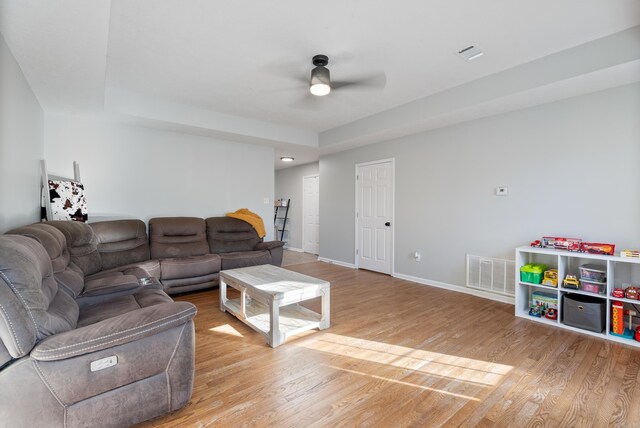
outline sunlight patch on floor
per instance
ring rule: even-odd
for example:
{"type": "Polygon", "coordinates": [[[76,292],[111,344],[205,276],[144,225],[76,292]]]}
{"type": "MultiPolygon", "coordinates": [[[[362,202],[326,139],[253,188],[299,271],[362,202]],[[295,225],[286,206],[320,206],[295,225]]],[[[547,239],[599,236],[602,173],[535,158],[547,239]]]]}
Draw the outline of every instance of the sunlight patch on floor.
{"type": "Polygon", "coordinates": [[[218,333],[226,334],[238,337],[243,337],[243,335],[235,329],[235,328],[228,324],[224,324],[226,325],[221,325],[217,327],[210,328],[209,331],[215,332],[218,333]]]}
{"type": "Polygon", "coordinates": [[[350,373],[368,377],[370,378],[382,380],[398,384],[405,386],[415,387],[423,390],[430,391],[468,400],[479,401],[479,399],[474,397],[449,391],[441,390],[443,389],[434,388],[422,385],[389,378],[368,373],[358,371],[335,366],[323,365],[326,367],[350,373]]]}
{"type": "Polygon", "coordinates": [[[395,367],[459,381],[485,386],[493,386],[498,384],[504,376],[512,370],[512,366],[461,357],[362,339],[328,333],[324,333],[318,339],[301,342],[298,346],[314,350],[395,367]]]}

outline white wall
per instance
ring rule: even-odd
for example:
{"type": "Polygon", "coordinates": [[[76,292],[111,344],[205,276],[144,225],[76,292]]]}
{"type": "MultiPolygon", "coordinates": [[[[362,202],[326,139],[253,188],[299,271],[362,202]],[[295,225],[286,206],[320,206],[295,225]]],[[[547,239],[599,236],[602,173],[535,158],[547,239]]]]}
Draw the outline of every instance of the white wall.
{"type": "Polygon", "coordinates": [[[465,253],[513,259],[515,247],[547,235],[578,237],[591,241],[615,243],[618,248],[640,248],[640,84],[633,84],[532,108],[474,121],[322,157],[320,161],[320,224],[321,257],[354,264],[355,163],[394,157],[396,161],[395,237],[395,273],[455,285],[465,285],[465,253]],[[496,186],[509,186],[510,196],[497,198],[493,193],[496,186]],[[422,252],[422,262],[415,262],[411,256],[414,251],[422,252]]]}
{"type": "Polygon", "coordinates": [[[56,114],[45,114],[45,155],[49,172],[58,175],[73,176],[72,165],[73,160],[80,162],[81,177],[85,186],[90,221],[116,217],[132,217],[144,220],[158,216],[194,216],[199,217],[220,216],[240,208],[247,208],[259,214],[264,220],[268,239],[272,239],[273,233],[274,157],[272,148],[217,140],[209,138],[122,124],[104,119],[56,114]]]}
{"type": "Polygon", "coordinates": [[[303,250],[303,213],[302,209],[303,197],[303,177],[306,176],[318,174],[319,170],[319,163],[315,162],[309,164],[277,170],[275,174],[275,195],[276,199],[283,198],[291,198],[291,203],[288,214],[287,230],[289,228],[289,235],[284,234],[287,241],[287,248],[303,250]]]}
{"type": "Polygon", "coordinates": [[[43,111],[20,68],[5,42],[4,38],[0,35],[0,234],[11,228],[40,220],[40,173],[39,160],[44,157],[43,111]]]}

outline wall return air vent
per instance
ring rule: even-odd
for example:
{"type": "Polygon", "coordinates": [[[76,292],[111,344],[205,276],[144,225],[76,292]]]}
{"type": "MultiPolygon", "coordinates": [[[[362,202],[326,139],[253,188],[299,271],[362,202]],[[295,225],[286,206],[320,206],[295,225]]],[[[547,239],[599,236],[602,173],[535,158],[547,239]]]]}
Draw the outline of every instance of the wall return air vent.
{"type": "Polygon", "coordinates": [[[492,293],[509,296],[515,296],[515,261],[509,260],[490,258],[467,254],[467,287],[492,293]]]}

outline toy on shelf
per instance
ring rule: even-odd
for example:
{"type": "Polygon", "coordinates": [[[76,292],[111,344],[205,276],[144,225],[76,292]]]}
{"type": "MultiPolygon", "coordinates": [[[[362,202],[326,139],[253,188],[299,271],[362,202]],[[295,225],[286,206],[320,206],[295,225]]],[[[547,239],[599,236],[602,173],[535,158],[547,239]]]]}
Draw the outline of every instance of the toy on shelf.
{"type": "Polygon", "coordinates": [[[626,299],[634,300],[638,300],[639,297],[638,288],[633,286],[629,286],[631,287],[627,287],[625,291],[625,295],[626,299]]]}
{"type": "Polygon", "coordinates": [[[597,264],[584,264],[579,267],[579,270],[581,279],[586,280],[598,282],[606,282],[606,266],[602,266],[597,264]]]}
{"type": "Polygon", "coordinates": [[[611,334],[617,336],[629,339],[633,339],[637,333],[637,329],[634,333],[632,322],[633,316],[637,315],[636,311],[630,309],[624,311],[622,302],[614,301],[612,307],[612,317],[611,321],[612,327],[611,334]],[[623,315],[629,315],[628,328],[624,328],[624,322],[623,315]]]}
{"type": "Polygon", "coordinates": [[[635,340],[640,342],[640,326],[637,326],[635,332],[635,340]]]}
{"type": "Polygon", "coordinates": [[[615,300],[612,304],[611,323],[611,333],[613,334],[622,336],[624,332],[623,307],[623,303],[615,300]]]}
{"type": "Polygon", "coordinates": [[[622,250],[620,253],[621,258],[622,257],[631,258],[640,258],[640,251],[636,250],[622,250]]]}
{"type": "Polygon", "coordinates": [[[545,317],[551,319],[557,319],[558,299],[556,294],[540,291],[534,291],[531,296],[531,303],[528,315],[540,318],[545,317]]]}
{"type": "Polygon", "coordinates": [[[539,306],[531,306],[529,310],[529,315],[532,316],[540,318],[544,316],[544,308],[539,306]]]}
{"type": "Polygon", "coordinates": [[[558,273],[557,269],[549,269],[544,272],[544,276],[542,282],[543,285],[545,285],[553,287],[557,287],[558,283],[558,273]]]}
{"type": "Polygon", "coordinates": [[[614,288],[613,293],[612,291],[612,296],[618,298],[623,298],[625,297],[625,293],[624,289],[620,288],[614,288]]]}
{"type": "MultiPolygon", "coordinates": [[[[574,252],[581,252],[593,254],[610,255],[614,255],[615,245],[606,243],[598,243],[584,242],[579,238],[570,238],[545,236],[540,240],[535,240],[530,243],[530,247],[549,248],[574,252]]],[[[636,257],[640,258],[640,252],[638,251],[625,250],[629,255],[623,257],[636,257]]]]}
{"type": "Polygon", "coordinates": [[[614,255],[615,245],[613,244],[593,243],[581,242],[579,251],[582,252],[593,254],[610,255],[614,255]]]}
{"type": "Polygon", "coordinates": [[[521,282],[524,282],[536,284],[540,284],[542,281],[543,274],[548,268],[548,266],[541,264],[530,264],[523,265],[520,269],[520,278],[521,282]]]}
{"type": "Polygon", "coordinates": [[[566,288],[576,289],[576,291],[579,287],[579,282],[575,275],[568,274],[563,281],[563,287],[566,288]]]}
{"type": "Polygon", "coordinates": [[[582,240],[578,238],[550,237],[546,236],[542,238],[542,242],[541,246],[544,248],[552,248],[562,250],[575,251],[579,251],[582,240]]]}
{"type": "Polygon", "coordinates": [[[580,279],[580,290],[592,293],[601,294],[605,294],[606,286],[606,282],[589,281],[591,280],[580,279]]]}
{"type": "Polygon", "coordinates": [[[625,329],[625,334],[629,334],[629,338],[634,338],[634,333],[633,329],[632,322],[633,317],[637,315],[637,312],[633,310],[629,309],[630,310],[625,310],[623,314],[628,315],[628,327],[629,328],[625,329]]]}

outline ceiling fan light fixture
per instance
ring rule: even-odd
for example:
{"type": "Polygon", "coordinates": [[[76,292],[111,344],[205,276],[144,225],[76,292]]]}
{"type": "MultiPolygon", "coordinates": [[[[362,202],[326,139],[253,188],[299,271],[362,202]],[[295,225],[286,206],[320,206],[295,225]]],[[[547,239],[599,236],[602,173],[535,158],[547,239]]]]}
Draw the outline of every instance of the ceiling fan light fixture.
{"type": "Polygon", "coordinates": [[[323,66],[318,66],[313,69],[311,73],[310,86],[310,91],[313,95],[318,96],[324,96],[330,93],[331,88],[330,85],[330,74],[328,69],[323,66]]]}
{"type": "Polygon", "coordinates": [[[280,158],[282,162],[291,162],[295,159],[294,158],[289,156],[285,156],[280,158]]]}
{"type": "Polygon", "coordinates": [[[310,87],[310,91],[312,95],[319,96],[324,96],[330,93],[331,88],[328,84],[320,83],[315,83],[317,84],[312,84],[310,87]]]}
{"type": "Polygon", "coordinates": [[[313,64],[317,66],[311,71],[310,86],[310,93],[316,96],[324,96],[330,93],[331,89],[330,84],[330,71],[324,66],[328,64],[328,58],[324,55],[316,55],[313,59],[313,64]]]}

